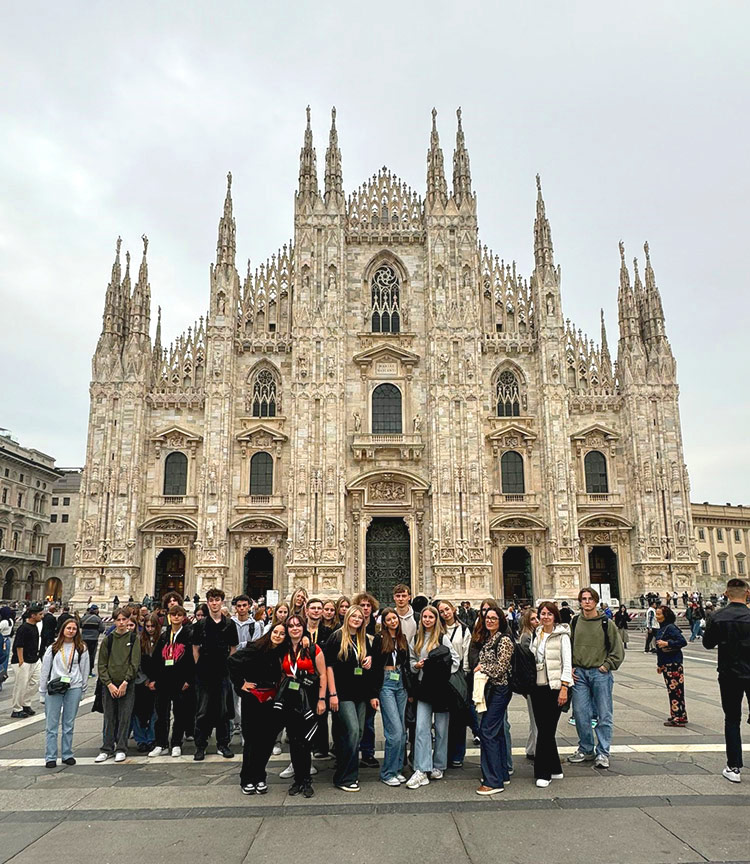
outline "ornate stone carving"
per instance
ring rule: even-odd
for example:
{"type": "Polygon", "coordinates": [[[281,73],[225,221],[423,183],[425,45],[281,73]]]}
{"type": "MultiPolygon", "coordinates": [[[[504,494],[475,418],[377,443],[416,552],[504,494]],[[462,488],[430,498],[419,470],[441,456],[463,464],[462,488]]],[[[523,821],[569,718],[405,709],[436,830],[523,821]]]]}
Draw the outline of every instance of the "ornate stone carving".
{"type": "Polygon", "coordinates": [[[368,498],[372,501],[403,502],[406,497],[406,488],[404,484],[392,481],[379,481],[371,484],[368,489],[368,498]]]}

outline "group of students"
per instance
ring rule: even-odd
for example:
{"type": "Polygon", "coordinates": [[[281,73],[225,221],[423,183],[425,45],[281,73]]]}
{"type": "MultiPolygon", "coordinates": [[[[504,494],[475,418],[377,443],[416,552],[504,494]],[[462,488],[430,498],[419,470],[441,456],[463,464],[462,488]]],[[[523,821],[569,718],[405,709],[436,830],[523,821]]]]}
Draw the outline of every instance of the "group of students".
{"type": "MultiPolygon", "coordinates": [[[[294,778],[289,793],[312,797],[313,759],[336,758],[332,783],[345,792],[359,791],[359,767],[377,767],[383,784],[418,789],[464,763],[468,729],[480,747],[481,781],[476,794],[491,796],[503,791],[513,773],[507,710],[514,689],[527,697],[531,729],[526,748],[539,788],[564,777],[555,738],[559,717],[572,704],[579,744],[569,763],[592,760],[597,768],[608,768],[611,739],[613,673],[625,657],[620,627],[599,609],[596,590],[584,587],[579,594],[580,615],[547,600],[522,613],[517,639],[504,612],[493,598],[484,599],[472,624],[449,600],[412,599],[407,585],[394,588],[394,606],[379,611],[376,599],[367,593],[331,601],[308,597],[303,588],[267,613],[245,596],[235,597],[233,617],[224,606],[224,591],[212,588],[190,621],[179,594],[169,593],[158,611],[120,606],[98,649],[96,708],[104,714],[102,747],[95,762],[125,761],[130,734],[147,755],[181,757],[184,740],[195,739],[194,761],[202,761],[213,732],[218,754],[231,759],[232,720],[242,733],[241,789],[244,794],[267,793],[267,766],[271,755],[280,753],[281,732],[286,729],[292,763],[280,776],[294,778]],[[375,757],[374,723],[380,710],[386,744],[382,765],[375,757]],[[518,670],[530,659],[534,669],[525,690],[518,690],[518,670]]],[[[58,764],[58,732],[62,731],[62,763],[73,766],[73,725],[93,671],[81,624],[75,617],[65,620],[41,659],[33,653],[41,609],[32,606],[13,643],[25,694],[36,675],[46,714],[46,766],[58,764]]],[[[742,764],[736,703],[749,689],[747,583],[733,579],[726,589],[730,602],[703,639],[707,647],[719,646],[719,676],[727,723],[727,779],[737,782],[742,764]]],[[[664,725],[681,726],[687,722],[681,649],[685,643],[669,607],[658,607],[657,670],[663,674],[670,699],[670,717],[664,725]]],[[[34,713],[25,695],[24,716],[34,713]]]]}

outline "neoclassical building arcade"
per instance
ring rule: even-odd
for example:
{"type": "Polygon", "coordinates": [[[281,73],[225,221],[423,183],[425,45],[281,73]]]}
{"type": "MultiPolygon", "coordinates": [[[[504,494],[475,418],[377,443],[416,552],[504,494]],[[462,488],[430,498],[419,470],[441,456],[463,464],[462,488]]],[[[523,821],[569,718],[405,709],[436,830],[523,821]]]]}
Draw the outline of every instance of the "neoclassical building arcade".
{"type": "Polygon", "coordinates": [[[309,110],[295,200],[294,240],[243,276],[237,269],[231,174],[221,215],[206,316],[164,348],[159,319],[152,339],[146,237],[137,275],[118,247],[105,298],[102,331],[93,357],[90,418],[75,562],[76,599],[163,593],[168,588],[203,595],[210,586],[260,595],[272,587],[284,595],[295,585],[326,597],[366,589],[385,600],[396,582],[410,582],[413,592],[457,598],[571,597],[586,583],[600,584],[613,598],[696,584],[697,563],[681,434],[675,362],[665,332],[662,303],[649,256],[629,267],[621,244],[617,362],[613,365],[603,321],[598,345],[564,318],[558,267],[539,179],[533,236],[535,268],[527,278],[480,242],[468,152],[459,110],[450,189],[434,113],[427,155],[426,192],[415,192],[385,167],[346,194],[334,111],[320,190],[309,110]]]}

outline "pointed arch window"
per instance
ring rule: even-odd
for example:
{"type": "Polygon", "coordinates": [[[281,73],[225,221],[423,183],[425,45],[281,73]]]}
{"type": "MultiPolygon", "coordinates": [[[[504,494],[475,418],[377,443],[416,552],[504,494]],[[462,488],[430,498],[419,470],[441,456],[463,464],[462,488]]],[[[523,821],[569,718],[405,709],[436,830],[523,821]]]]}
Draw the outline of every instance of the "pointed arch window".
{"type": "Polygon", "coordinates": [[[389,383],[385,383],[376,387],[372,395],[372,434],[402,434],[403,429],[402,416],[402,394],[398,387],[389,383]]]}
{"type": "Polygon", "coordinates": [[[258,452],[252,456],[250,466],[250,496],[269,496],[273,494],[273,460],[270,454],[266,452],[258,452]]]}
{"type": "Polygon", "coordinates": [[[518,380],[515,374],[508,370],[503,370],[497,377],[495,394],[497,409],[497,416],[503,417],[520,416],[520,390],[518,380]]]}
{"type": "Polygon", "coordinates": [[[262,369],[256,374],[253,386],[252,403],[252,417],[275,417],[277,414],[277,385],[276,378],[270,370],[266,369],[262,369]]]}
{"type": "Polygon", "coordinates": [[[596,450],[592,450],[585,455],[584,462],[586,492],[592,494],[604,494],[608,493],[608,483],[606,459],[602,452],[596,450]]]}
{"type": "Polygon", "coordinates": [[[382,264],[375,272],[371,281],[371,324],[373,333],[399,333],[401,316],[400,311],[400,282],[396,272],[390,265],[382,264]]]}
{"type": "Polygon", "coordinates": [[[179,452],[173,452],[166,457],[164,471],[164,489],[163,494],[166,496],[182,496],[186,494],[187,478],[187,468],[188,466],[186,454],[179,452]]]}
{"type": "Polygon", "coordinates": [[[521,455],[515,451],[506,451],[501,458],[501,476],[502,490],[503,494],[525,494],[524,470],[523,459],[521,455]]]}

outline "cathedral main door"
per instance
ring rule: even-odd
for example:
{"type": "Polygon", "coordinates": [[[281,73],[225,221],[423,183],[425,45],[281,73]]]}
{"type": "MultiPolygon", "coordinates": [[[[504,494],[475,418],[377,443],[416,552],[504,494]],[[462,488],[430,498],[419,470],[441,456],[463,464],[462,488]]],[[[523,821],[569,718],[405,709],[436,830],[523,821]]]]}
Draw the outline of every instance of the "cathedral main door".
{"type": "Polygon", "coordinates": [[[378,600],[381,606],[393,604],[393,589],[399,582],[411,586],[411,570],[410,537],[407,526],[401,518],[375,517],[368,528],[366,543],[366,590],[378,600]]]}
{"type": "Polygon", "coordinates": [[[252,548],[246,554],[244,560],[243,591],[252,599],[257,599],[265,595],[266,591],[273,588],[273,557],[268,548],[252,548]]]}
{"type": "Polygon", "coordinates": [[[184,596],[186,560],[184,553],[179,549],[170,548],[162,550],[156,559],[156,570],[154,595],[159,603],[162,597],[170,591],[175,591],[184,596]]]}

